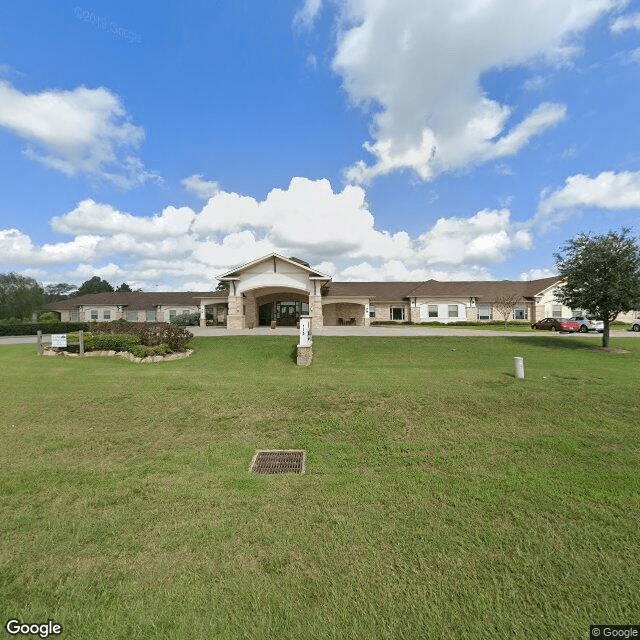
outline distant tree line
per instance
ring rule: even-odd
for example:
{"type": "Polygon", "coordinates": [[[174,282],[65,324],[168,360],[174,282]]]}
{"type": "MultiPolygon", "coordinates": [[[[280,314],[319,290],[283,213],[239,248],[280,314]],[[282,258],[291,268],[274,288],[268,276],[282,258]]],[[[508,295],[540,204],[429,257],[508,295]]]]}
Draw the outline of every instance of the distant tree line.
{"type": "Polygon", "coordinates": [[[7,274],[0,274],[0,320],[30,320],[45,304],[92,293],[113,292],[132,292],[131,287],[124,282],[116,289],[107,281],[95,276],[84,282],[79,286],[67,283],[60,283],[43,286],[31,277],[12,272],[7,274]]]}

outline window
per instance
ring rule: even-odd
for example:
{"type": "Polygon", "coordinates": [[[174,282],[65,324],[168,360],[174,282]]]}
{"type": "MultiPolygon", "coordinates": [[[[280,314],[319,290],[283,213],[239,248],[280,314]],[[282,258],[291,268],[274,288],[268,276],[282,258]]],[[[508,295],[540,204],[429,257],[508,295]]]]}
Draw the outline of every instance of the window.
{"type": "Polygon", "coordinates": [[[448,317],[451,318],[457,318],[458,316],[458,305],[456,304],[454,305],[448,305],[448,317]]]}
{"type": "Polygon", "coordinates": [[[174,309],[170,310],[169,311],[169,321],[171,322],[177,315],[177,311],[174,309]]]}
{"type": "Polygon", "coordinates": [[[513,311],[513,320],[528,320],[528,308],[523,305],[520,306],[516,306],[513,311]]]}
{"type": "Polygon", "coordinates": [[[137,322],[138,320],[138,311],[136,310],[127,310],[126,315],[126,320],[130,322],[137,322]]]}
{"type": "Polygon", "coordinates": [[[374,305],[369,305],[369,317],[371,318],[375,318],[376,316],[376,309],[374,305]]]}
{"type": "Polygon", "coordinates": [[[69,311],[69,321],[72,322],[78,322],[79,320],[79,311],[78,309],[74,309],[69,311]]]}
{"type": "Polygon", "coordinates": [[[563,317],[562,316],[562,305],[553,305],[552,308],[552,317],[557,318],[563,317]]]}
{"type": "Polygon", "coordinates": [[[90,311],[90,315],[91,321],[97,321],[98,319],[98,311],[97,309],[93,309],[90,311]]]}
{"type": "Polygon", "coordinates": [[[157,320],[157,314],[155,309],[153,310],[147,310],[146,315],[147,322],[156,322],[157,320]]]}
{"type": "Polygon", "coordinates": [[[111,310],[104,310],[103,313],[103,318],[106,322],[106,320],[111,320],[111,310]]]}
{"type": "Polygon", "coordinates": [[[428,317],[431,318],[437,318],[438,316],[438,305],[428,305],[428,317]]]}
{"type": "Polygon", "coordinates": [[[405,308],[403,307],[391,307],[390,310],[390,319],[393,320],[404,320],[405,318],[405,308]]]}
{"type": "Polygon", "coordinates": [[[478,307],[478,319],[487,321],[492,320],[491,306],[484,305],[478,307]]]}

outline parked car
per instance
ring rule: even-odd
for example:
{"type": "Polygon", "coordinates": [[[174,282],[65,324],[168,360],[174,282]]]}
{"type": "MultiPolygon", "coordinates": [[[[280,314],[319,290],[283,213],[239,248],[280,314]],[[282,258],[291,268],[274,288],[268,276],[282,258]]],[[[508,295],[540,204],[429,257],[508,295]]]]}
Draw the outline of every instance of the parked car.
{"type": "Polygon", "coordinates": [[[549,318],[545,318],[531,325],[531,329],[537,329],[564,332],[577,332],[580,330],[580,326],[578,322],[573,321],[563,318],[555,318],[551,317],[549,318]]]}
{"type": "Polygon", "coordinates": [[[638,320],[635,320],[631,327],[631,330],[635,332],[640,332],[640,319],[636,319],[638,320]]]}
{"type": "Polygon", "coordinates": [[[604,323],[592,317],[586,316],[573,316],[568,320],[577,322],[580,326],[579,331],[583,333],[590,331],[596,331],[600,333],[604,332],[604,323]]]}

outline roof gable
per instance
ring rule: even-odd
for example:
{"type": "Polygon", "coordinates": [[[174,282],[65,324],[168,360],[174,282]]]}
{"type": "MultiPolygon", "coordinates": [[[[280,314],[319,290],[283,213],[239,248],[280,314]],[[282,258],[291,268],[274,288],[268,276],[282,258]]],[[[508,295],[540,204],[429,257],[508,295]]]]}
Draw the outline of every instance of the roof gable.
{"type": "Polygon", "coordinates": [[[297,269],[306,273],[312,278],[317,278],[330,280],[332,277],[321,273],[311,268],[308,263],[298,258],[287,258],[273,251],[272,253],[235,268],[221,275],[217,276],[217,280],[239,279],[243,272],[250,270],[263,263],[270,262],[274,263],[274,270],[277,269],[277,261],[281,261],[297,269]]]}

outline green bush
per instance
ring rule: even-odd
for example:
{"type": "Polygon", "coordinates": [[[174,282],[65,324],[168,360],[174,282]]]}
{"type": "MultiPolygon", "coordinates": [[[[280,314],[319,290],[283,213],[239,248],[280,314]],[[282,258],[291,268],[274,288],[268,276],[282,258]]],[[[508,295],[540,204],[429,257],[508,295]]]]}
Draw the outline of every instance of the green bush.
{"type": "Polygon", "coordinates": [[[157,355],[163,356],[174,352],[173,351],[166,343],[161,343],[161,344],[153,348],[154,353],[157,355]]]}
{"type": "Polygon", "coordinates": [[[101,334],[95,334],[91,333],[85,335],[85,350],[90,351],[101,350],[130,351],[135,346],[140,344],[140,337],[125,333],[101,334]]]}
{"type": "Polygon", "coordinates": [[[170,322],[171,324],[179,326],[194,326],[199,325],[200,318],[200,314],[197,312],[186,312],[181,314],[174,317],[170,322]]]}
{"type": "Polygon", "coordinates": [[[154,355],[154,349],[150,347],[143,345],[137,344],[139,345],[134,345],[129,348],[129,352],[134,356],[140,358],[144,358],[150,355],[154,355]]]}
{"type": "Polygon", "coordinates": [[[10,336],[37,335],[37,331],[41,331],[45,334],[58,334],[67,333],[80,330],[89,330],[89,325],[85,323],[75,322],[43,322],[33,323],[30,322],[26,323],[16,323],[0,324],[0,336],[10,336]]]}
{"type": "Polygon", "coordinates": [[[139,344],[151,347],[155,347],[164,343],[173,351],[183,350],[188,342],[194,335],[183,327],[169,324],[170,323],[131,323],[116,321],[118,322],[98,323],[91,323],[91,330],[95,335],[124,334],[136,336],[139,340],[139,344]]]}

